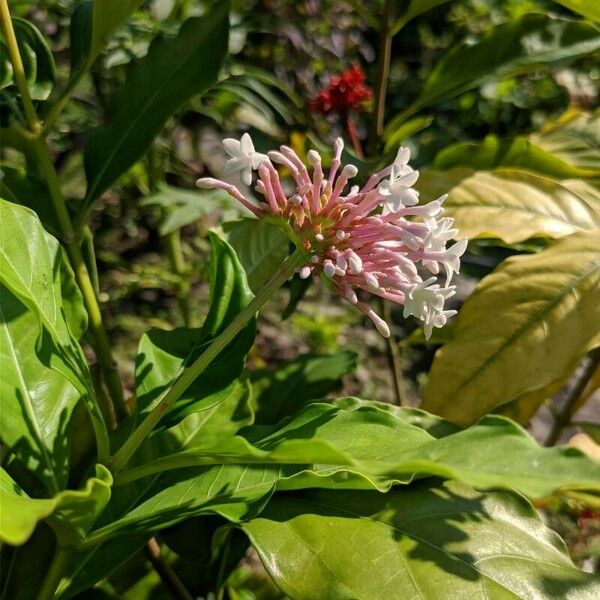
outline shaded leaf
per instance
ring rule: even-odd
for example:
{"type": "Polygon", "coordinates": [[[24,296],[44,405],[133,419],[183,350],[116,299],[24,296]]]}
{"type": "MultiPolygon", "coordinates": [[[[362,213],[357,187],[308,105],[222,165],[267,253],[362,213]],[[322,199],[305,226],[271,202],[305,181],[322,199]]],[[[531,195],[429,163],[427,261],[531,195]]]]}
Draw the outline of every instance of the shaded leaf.
{"type": "Polygon", "coordinates": [[[107,125],[95,131],[85,148],[84,162],[88,186],[85,202],[87,211],[92,202],[142,156],[169,116],[185,102],[194,96],[203,92],[216,81],[220,66],[227,50],[229,2],[218,2],[204,17],[192,17],[184,23],[175,38],[158,37],[153,40],[145,57],[130,62],[127,67],[125,84],[119,88],[110,101],[111,109],[107,125]]]}
{"type": "Polygon", "coordinates": [[[48,499],[29,498],[10,477],[5,471],[0,469],[0,493],[3,515],[0,525],[0,539],[4,542],[14,545],[24,544],[32,534],[38,522],[49,517],[54,528],[63,543],[76,542],[84,538],[89,528],[106,505],[110,497],[110,487],[112,483],[112,475],[103,465],[97,465],[95,477],[88,479],[83,490],[65,490],[48,499]]]}
{"type": "MultiPolygon", "coordinates": [[[[180,373],[185,366],[191,364],[211,342],[251,300],[253,294],[248,287],[244,270],[231,246],[215,234],[211,232],[210,307],[202,328],[179,328],[172,330],[151,330],[142,337],[136,362],[136,389],[140,418],[149,413],[159,400],[161,395],[180,373]]],[[[189,413],[209,408],[223,400],[230,392],[242,370],[246,354],[253,343],[255,334],[255,322],[253,318],[246,326],[212,363],[208,369],[197,378],[170,410],[160,423],[164,426],[173,425],[189,413]]]]}
{"type": "Polygon", "coordinates": [[[357,355],[349,350],[327,355],[304,355],[275,369],[263,369],[252,372],[251,376],[253,396],[252,401],[256,415],[255,420],[256,424],[273,424],[288,415],[295,413],[311,400],[322,398],[341,386],[341,377],[355,370],[357,362],[357,355]]]}
{"type": "Polygon", "coordinates": [[[437,170],[445,170],[460,166],[471,167],[478,170],[487,170],[499,167],[512,167],[534,172],[554,178],[596,177],[600,175],[600,163],[583,167],[568,161],[575,158],[575,163],[580,162],[577,158],[565,154],[563,158],[553,151],[535,143],[522,136],[504,139],[489,134],[481,143],[471,142],[460,142],[444,149],[437,154],[432,167],[437,170]]]}
{"type": "Polygon", "coordinates": [[[481,416],[524,395],[563,379],[570,374],[600,329],[600,237],[597,232],[574,234],[556,242],[549,248],[534,255],[515,257],[506,260],[495,272],[483,279],[461,309],[452,341],[437,352],[429,377],[422,408],[462,425],[471,423],[481,416]]]}
{"type": "Polygon", "coordinates": [[[513,243],[537,236],[557,238],[579,231],[600,230],[600,203],[596,202],[587,189],[583,190],[569,181],[561,182],[527,172],[510,169],[497,169],[493,171],[474,171],[463,168],[456,168],[445,172],[425,171],[416,186],[426,198],[436,198],[447,192],[449,196],[444,205],[449,216],[453,217],[459,230],[458,238],[493,237],[509,243],[513,243]]]}
{"type": "Polygon", "coordinates": [[[120,28],[130,15],[142,4],[143,0],[87,0],[78,4],[75,9],[71,20],[70,37],[71,67],[72,71],[78,68],[84,60],[90,65],[103,49],[116,30],[120,28]]]}
{"type": "Polygon", "coordinates": [[[453,482],[438,486],[422,485],[396,489],[385,495],[369,492],[346,492],[317,491],[274,497],[260,516],[242,525],[257,550],[266,569],[285,593],[298,600],[330,600],[342,598],[421,598],[445,600],[449,597],[498,599],[519,598],[558,598],[584,600],[595,598],[600,588],[593,575],[581,572],[573,565],[560,538],[543,524],[531,506],[521,498],[507,492],[481,493],[453,482]],[[345,553],[340,561],[340,548],[345,553]]]}
{"type": "MultiPolygon", "coordinates": [[[[27,20],[15,17],[12,21],[13,27],[23,64],[24,71],[31,98],[35,100],[45,100],[49,95],[55,79],[56,68],[52,53],[46,41],[34,24],[27,20]]],[[[0,32],[0,89],[11,87],[11,93],[18,95],[16,84],[13,79],[13,70],[8,57],[8,51],[5,44],[3,33],[0,32]]]]}
{"type": "Polygon", "coordinates": [[[276,226],[258,219],[247,218],[237,221],[225,223],[223,227],[228,241],[234,249],[244,267],[250,287],[254,293],[258,292],[273,276],[288,254],[290,242],[284,232],[276,226]]]}

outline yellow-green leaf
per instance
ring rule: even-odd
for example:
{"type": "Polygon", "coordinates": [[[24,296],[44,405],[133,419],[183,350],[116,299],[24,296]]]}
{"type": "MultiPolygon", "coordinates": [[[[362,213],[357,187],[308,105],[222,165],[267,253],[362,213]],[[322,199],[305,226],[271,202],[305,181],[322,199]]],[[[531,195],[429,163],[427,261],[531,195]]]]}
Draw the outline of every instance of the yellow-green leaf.
{"type": "Polygon", "coordinates": [[[576,233],[556,242],[550,248],[534,255],[514,257],[507,260],[494,272],[482,280],[460,312],[453,340],[437,352],[425,393],[423,408],[463,425],[474,422],[481,416],[565,377],[572,371],[600,329],[600,233],[576,233]]]}
{"type": "Polygon", "coordinates": [[[450,194],[444,205],[448,215],[454,218],[459,231],[459,236],[468,238],[489,237],[499,238],[508,243],[514,243],[538,236],[557,238],[579,231],[600,230],[600,203],[594,197],[594,189],[591,185],[571,180],[562,182],[524,171],[513,169],[498,169],[490,171],[475,171],[465,168],[456,168],[443,172],[427,171],[423,173],[417,186],[424,198],[432,199],[446,193],[450,194]]]}

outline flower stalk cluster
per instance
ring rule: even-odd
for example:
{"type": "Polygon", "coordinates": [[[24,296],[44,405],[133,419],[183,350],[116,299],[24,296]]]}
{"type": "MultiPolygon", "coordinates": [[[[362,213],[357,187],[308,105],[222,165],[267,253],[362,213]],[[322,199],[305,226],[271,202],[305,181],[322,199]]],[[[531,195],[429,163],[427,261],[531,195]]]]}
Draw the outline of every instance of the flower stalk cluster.
{"type": "Polygon", "coordinates": [[[249,199],[235,186],[219,179],[203,178],[196,181],[199,188],[220,188],[235,198],[254,214],[283,228],[296,245],[307,253],[308,261],[298,269],[300,278],[318,277],[326,281],[336,293],[372,320],[378,331],[387,338],[390,334],[389,326],[360,296],[361,290],[404,306],[404,317],[411,315],[423,322],[427,339],[435,327],[442,327],[456,311],[444,309],[446,300],[455,294],[455,287],[449,284],[460,267],[460,260],[468,241],[463,240],[447,246],[458,232],[450,218],[442,217],[445,195],[426,204],[419,204],[419,194],[413,187],[420,174],[409,166],[410,151],[401,147],[393,163],[370,177],[362,187],[349,183],[359,172],[353,164],[341,165],[343,142],[339,137],[335,142],[332,162],[326,174],[323,168],[321,156],[314,150],[309,150],[308,159],[312,173],[292,149],[285,146],[266,155],[255,152],[250,135],[244,134],[240,141],[231,139],[224,140],[225,150],[231,157],[226,166],[226,172],[241,171],[243,183],[251,183],[253,171],[257,171],[255,189],[260,198],[257,203],[249,199]],[[287,168],[294,184],[281,180],[276,165],[287,168]],[[442,286],[438,281],[438,274],[443,270],[446,276],[442,286]],[[422,277],[421,272],[428,272],[430,277],[422,277]]]}

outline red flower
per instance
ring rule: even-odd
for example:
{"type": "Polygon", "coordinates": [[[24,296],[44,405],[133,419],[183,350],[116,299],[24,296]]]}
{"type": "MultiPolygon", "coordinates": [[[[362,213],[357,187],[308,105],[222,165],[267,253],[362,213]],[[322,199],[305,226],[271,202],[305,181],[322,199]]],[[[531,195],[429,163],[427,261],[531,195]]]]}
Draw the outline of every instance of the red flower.
{"type": "Polygon", "coordinates": [[[352,109],[360,109],[364,103],[372,98],[373,94],[372,89],[365,84],[365,75],[361,68],[357,65],[353,65],[340,75],[333,75],[328,86],[321,90],[316,97],[311,100],[309,106],[314,111],[326,115],[333,113],[340,115],[346,115],[352,109]]]}

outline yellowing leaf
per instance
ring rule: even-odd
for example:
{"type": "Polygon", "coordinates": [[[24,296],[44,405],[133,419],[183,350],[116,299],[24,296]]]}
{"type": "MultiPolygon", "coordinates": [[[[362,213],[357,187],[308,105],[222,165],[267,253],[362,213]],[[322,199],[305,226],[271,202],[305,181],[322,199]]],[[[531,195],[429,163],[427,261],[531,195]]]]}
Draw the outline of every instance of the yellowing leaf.
{"type": "Polygon", "coordinates": [[[444,205],[449,216],[453,217],[460,232],[459,236],[471,239],[478,237],[497,237],[508,243],[513,243],[537,236],[557,238],[582,230],[600,230],[600,204],[597,200],[597,190],[588,184],[571,180],[562,182],[516,169],[498,169],[491,171],[475,171],[464,168],[456,168],[443,172],[426,171],[422,174],[417,187],[425,199],[432,199],[446,193],[450,194],[444,205]]]}
{"type": "Polygon", "coordinates": [[[475,291],[462,308],[452,341],[437,352],[424,398],[423,408],[464,426],[497,408],[564,378],[571,372],[600,329],[600,233],[576,233],[557,242],[548,249],[534,255],[514,257],[507,260],[493,273],[482,280],[475,291]]]}

